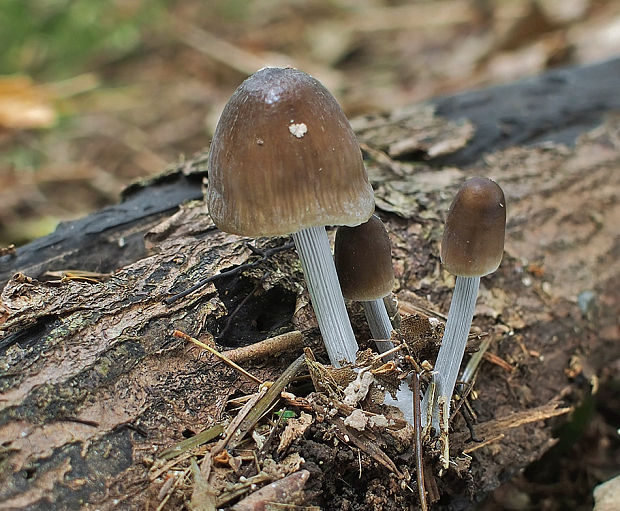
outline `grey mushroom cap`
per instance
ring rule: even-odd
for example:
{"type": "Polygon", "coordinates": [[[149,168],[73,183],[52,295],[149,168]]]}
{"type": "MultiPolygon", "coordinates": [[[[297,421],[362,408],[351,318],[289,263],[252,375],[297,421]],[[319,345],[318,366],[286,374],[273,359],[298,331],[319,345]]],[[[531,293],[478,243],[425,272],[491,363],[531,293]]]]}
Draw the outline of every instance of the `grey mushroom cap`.
{"type": "Polygon", "coordinates": [[[394,277],[391,254],[391,245],[386,229],[378,216],[374,215],[366,222],[354,227],[339,227],[336,233],[334,252],[335,264],[344,298],[359,301],[368,301],[382,298],[390,293],[393,287],[394,277]]]}
{"type": "Polygon", "coordinates": [[[208,162],[209,180],[207,200],[210,214],[218,228],[226,232],[253,237],[290,234],[305,228],[329,225],[357,225],[367,220],[374,210],[374,196],[362,160],[360,148],[352,129],[339,104],[321,83],[304,72],[291,68],[264,68],[252,75],[239,86],[223,110],[212,141],[208,162]]]}
{"type": "Polygon", "coordinates": [[[459,190],[451,205],[446,221],[441,247],[441,260],[447,270],[454,275],[468,277],[483,276],[493,272],[498,268],[503,255],[506,217],[506,204],[503,191],[498,184],[488,178],[476,177],[465,182],[459,190]]]}

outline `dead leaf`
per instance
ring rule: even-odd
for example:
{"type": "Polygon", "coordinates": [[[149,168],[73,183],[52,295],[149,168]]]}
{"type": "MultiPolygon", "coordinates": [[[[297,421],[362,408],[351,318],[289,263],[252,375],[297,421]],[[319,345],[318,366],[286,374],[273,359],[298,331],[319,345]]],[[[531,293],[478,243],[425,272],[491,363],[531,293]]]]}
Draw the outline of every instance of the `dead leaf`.
{"type": "Polygon", "coordinates": [[[302,436],[314,420],[311,415],[301,411],[300,417],[296,419],[289,419],[281,436],[280,442],[277,451],[280,454],[284,452],[290,446],[293,441],[302,436]]]}
{"type": "Polygon", "coordinates": [[[46,128],[52,126],[56,120],[56,113],[47,94],[27,76],[12,76],[0,78],[0,127],[12,130],[39,128],[46,128]]]}

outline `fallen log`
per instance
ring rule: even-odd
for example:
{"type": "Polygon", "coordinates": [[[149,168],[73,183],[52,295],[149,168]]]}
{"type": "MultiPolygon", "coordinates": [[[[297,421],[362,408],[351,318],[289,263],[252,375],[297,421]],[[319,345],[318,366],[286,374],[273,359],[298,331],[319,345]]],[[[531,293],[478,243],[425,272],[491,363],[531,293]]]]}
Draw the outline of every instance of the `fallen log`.
{"type": "MultiPolygon", "coordinates": [[[[135,509],[156,508],[162,481],[148,477],[155,456],[175,442],[211,427],[222,418],[230,395],[250,392],[256,385],[216,359],[199,357],[171,333],[178,328],[223,350],[244,346],[292,330],[300,330],[305,343],[325,359],[294,250],[277,251],[259,265],[221,278],[170,304],[164,301],[201,279],[258,259],[248,242],[261,249],[284,246],[288,238],[246,240],[216,230],[201,201],[207,159],[202,155],[172,166],[161,176],[127,188],[121,203],[59,226],[56,232],[0,257],[0,487],[0,509],[74,509],[82,507],[135,509]]],[[[576,405],[610,374],[607,363],[620,357],[616,320],[618,316],[620,187],[620,58],[592,66],[559,70],[509,85],[456,95],[353,121],[376,194],[377,209],[390,233],[401,311],[411,307],[447,313],[454,279],[440,268],[438,245],[447,208],[456,189],[468,176],[483,175],[495,179],[505,190],[508,212],[505,259],[496,273],[483,279],[473,328],[492,337],[489,352],[503,363],[485,363],[477,379],[474,406],[487,443],[473,450],[462,421],[454,421],[454,467],[436,481],[445,508],[465,509],[538,458],[554,443],[552,427],[567,416],[553,419],[555,404],[576,405]],[[532,421],[525,420],[526,410],[549,410],[532,421]],[[519,417],[509,427],[502,417],[519,417]]],[[[380,497],[384,509],[399,509],[415,500],[415,491],[403,501],[389,501],[389,475],[376,468],[373,487],[339,488],[335,478],[310,475],[321,487],[309,503],[342,510],[353,501],[361,507],[380,497]]],[[[262,380],[274,380],[302,351],[288,351],[244,365],[262,380]]],[[[363,346],[369,335],[359,310],[353,308],[356,334],[363,346]]],[[[167,504],[179,507],[183,501],[179,494],[167,504]]]]}

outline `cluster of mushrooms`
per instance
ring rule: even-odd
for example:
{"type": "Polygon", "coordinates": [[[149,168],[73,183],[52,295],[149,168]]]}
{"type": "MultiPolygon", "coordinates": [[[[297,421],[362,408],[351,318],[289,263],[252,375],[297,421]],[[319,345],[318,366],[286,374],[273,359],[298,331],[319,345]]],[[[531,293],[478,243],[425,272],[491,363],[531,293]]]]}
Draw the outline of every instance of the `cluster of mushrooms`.
{"type": "MultiPolygon", "coordinates": [[[[354,363],[358,348],[343,298],[362,302],[371,333],[380,352],[391,349],[392,326],[382,298],[391,293],[394,278],[389,237],[382,222],[374,213],[374,197],[354,132],[336,100],[319,81],[297,69],[268,67],[258,71],[240,85],[224,108],[213,138],[209,156],[208,209],[214,222],[221,231],[251,237],[292,235],[300,259],[312,304],[331,364],[337,367],[343,362],[354,363]],[[333,256],[324,226],[338,226],[333,256]]],[[[422,402],[423,425],[430,423],[439,431],[440,420],[449,414],[449,406],[467,341],[481,277],[496,270],[502,258],[506,212],[503,192],[495,182],[485,178],[472,178],[461,187],[449,210],[441,250],[441,259],[446,269],[457,276],[454,293],[441,346],[433,373],[433,381],[422,402]]],[[[412,394],[405,380],[395,403],[411,423],[412,394]]]]}

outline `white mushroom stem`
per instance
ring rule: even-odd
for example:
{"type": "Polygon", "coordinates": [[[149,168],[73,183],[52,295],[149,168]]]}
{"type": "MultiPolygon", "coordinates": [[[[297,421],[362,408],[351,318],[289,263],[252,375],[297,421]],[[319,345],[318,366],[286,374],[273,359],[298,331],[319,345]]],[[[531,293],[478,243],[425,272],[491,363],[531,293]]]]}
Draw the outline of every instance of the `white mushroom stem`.
{"type": "Polygon", "coordinates": [[[390,341],[392,329],[392,325],[382,298],[369,301],[362,301],[362,304],[372,337],[375,341],[378,351],[382,353],[391,349],[394,347],[390,341]]]}
{"type": "Polygon", "coordinates": [[[358,347],[350,322],[345,305],[335,267],[327,235],[324,227],[310,227],[294,233],[293,237],[301,262],[312,303],[331,364],[340,368],[340,360],[354,363],[358,347]]]}
{"type": "MultiPolygon", "coordinates": [[[[382,298],[374,300],[362,302],[368,324],[372,335],[375,341],[378,351],[382,353],[391,349],[394,347],[392,342],[385,339],[391,339],[392,326],[383,299],[382,298]]],[[[411,424],[413,424],[413,394],[409,387],[409,380],[402,380],[396,395],[396,399],[393,399],[390,394],[385,394],[384,404],[398,407],[403,413],[404,418],[411,424]]]]}
{"type": "Polygon", "coordinates": [[[396,394],[396,399],[393,399],[389,393],[386,393],[383,404],[397,407],[403,412],[403,416],[406,421],[413,425],[413,394],[409,386],[409,377],[401,382],[396,394]]]}
{"type": "MultiPolygon", "coordinates": [[[[459,368],[464,355],[466,345],[473,317],[479,287],[480,277],[465,277],[457,276],[453,295],[441,346],[434,369],[435,375],[434,380],[436,384],[435,399],[432,405],[432,425],[438,433],[440,424],[438,402],[439,398],[444,397],[447,403],[447,409],[449,414],[450,402],[457,378],[459,368]]],[[[428,390],[424,397],[421,408],[423,414],[422,421],[425,426],[429,419],[427,415],[429,395],[428,390]]]]}

